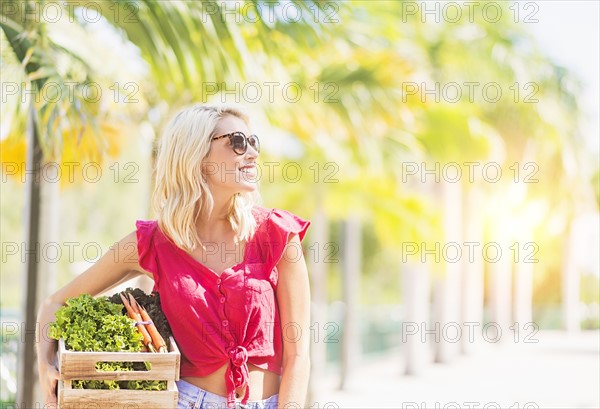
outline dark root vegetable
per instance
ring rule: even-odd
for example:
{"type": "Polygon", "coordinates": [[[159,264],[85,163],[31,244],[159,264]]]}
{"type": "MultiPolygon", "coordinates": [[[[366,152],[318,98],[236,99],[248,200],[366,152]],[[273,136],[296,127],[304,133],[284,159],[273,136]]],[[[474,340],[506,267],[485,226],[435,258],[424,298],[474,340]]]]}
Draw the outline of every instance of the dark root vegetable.
{"type": "MultiPolygon", "coordinates": [[[[160,296],[156,291],[149,294],[138,288],[134,288],[128,287],[124,292],[132,295],[138,303],[140,305],[146,309],[153,323],[164,340],[168,343],[169,338],[172,334],[169,324],[161,308],[160,296]]],[[[124,314],[126,314],[124,305],[118,292],[109,298],[109,301],[122,306],[124,314]]]]}

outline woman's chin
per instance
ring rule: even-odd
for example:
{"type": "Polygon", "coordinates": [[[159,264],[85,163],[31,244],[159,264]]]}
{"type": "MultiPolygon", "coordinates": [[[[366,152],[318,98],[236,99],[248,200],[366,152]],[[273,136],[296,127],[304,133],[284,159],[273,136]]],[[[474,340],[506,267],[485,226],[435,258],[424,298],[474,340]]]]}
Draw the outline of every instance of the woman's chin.
{"type": "Polygon", "coordinates": [[[258,186],[256,183],[248,182],[243,182],[238,185],[237,192],[235,193],[249,193],[254,192],[258,190],[258,186]]]}

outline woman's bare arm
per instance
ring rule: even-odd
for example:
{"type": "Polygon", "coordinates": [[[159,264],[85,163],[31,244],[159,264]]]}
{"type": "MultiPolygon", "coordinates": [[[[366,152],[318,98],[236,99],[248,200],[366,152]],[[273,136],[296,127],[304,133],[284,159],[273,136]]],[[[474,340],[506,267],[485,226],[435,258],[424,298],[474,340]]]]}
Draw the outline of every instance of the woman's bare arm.
{"type": "Polygon", "coordinates": [[[132,232],[113,246],[93,265],[66,285],[45,299],[40,305],[37,318],[38,322],[37,346],[38,366],[41,387],[43,391],[46,404],[56,404],[55,389],[59,375],[55,363],[55,359],[58,341],[48,338],[48,325],[55,320],[55,311],[62,306],[68,298],[74,297],[86,293],[95,296],[114,287],[118,284],[141,274],[152,275],[140,268],[138,258],[136,232],[132,232]]]}
{"type": "Polygon", "coordinates": [[[289,403],[291,407],[304,407],[306,398],[310,371],[309,343],[310,339],[309,333],[310,327],[310,290],[306,263],[302,253],[298,256],[297,248],[301,248],[299,237],[296,233],[289,241],[288,247],[295,249],[289,253],[295,256],[286,256],[286,252],[277,266],[279,277],[276,294],[281,322],[281,328],[294,328],[298,331],[285,331],[283,335],[283,370],[279,393],[279,407],[285,407],[289,403]]]}

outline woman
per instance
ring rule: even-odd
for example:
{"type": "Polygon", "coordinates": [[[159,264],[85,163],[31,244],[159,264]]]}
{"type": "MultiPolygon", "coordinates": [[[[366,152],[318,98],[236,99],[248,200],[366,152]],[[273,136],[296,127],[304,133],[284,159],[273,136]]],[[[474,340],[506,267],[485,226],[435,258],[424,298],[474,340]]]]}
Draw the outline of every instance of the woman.
{"type": "MultiPolygon", "coordinates": [[[[158,152],[153,203],[158,217],[156,221],[136,221],[137,228],[114,246],[89,269],[44,301],[37,317],[41,329],[54,320],[54,313],[69,298],[84,293],[96,295],[142,273],[154,279],[154,289],[160,293],[162,306],[182,355],[179,389],[178,408],[232,407],[238,402],[250,408],[304,406],[309,374],[309,330],[310,300],[307,270],[300,243],[310,223],[284,210],[266,209],[257,205],[258,189],[257,160],[260,148],[258,138],[251,134],[246,116],[234,107],[195,105],[182,110],[168,125],[162,137],[158,152]]],[[[46,337],[38,337],[38,367],[47,405],[56,402],[55,389],[59,375],[55,365],[56,342],[46,337]]]]}

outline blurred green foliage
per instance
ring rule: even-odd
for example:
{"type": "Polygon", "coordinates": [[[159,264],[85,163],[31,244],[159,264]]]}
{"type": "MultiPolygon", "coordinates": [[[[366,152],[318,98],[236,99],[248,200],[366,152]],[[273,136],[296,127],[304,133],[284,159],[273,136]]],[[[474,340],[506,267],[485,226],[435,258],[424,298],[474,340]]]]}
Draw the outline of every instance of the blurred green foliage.
{"type": "MultiPolygon", "coordinates": [[[[114,11],[128,12],[125,2],[102,1],[104,19],[98,24],[85,24],[75,15],[73,21],[47,25],[14,14],[1,32],[3,47],[3,68],[13,79],[34,84],[43,79],[60,83],[74,79],[81,85],[93,80],[108,88],[111,83],[132,81],[139,86],[136,104],[114,103],[109,96],[97,104],[62,101],[36,105],[48,157],[63,163],[67,155],[100,162],[104,176],[99,182],[61,185],[59,242],[98,243],[103,250],[134,229],[134,219],[152,217],[148,212],[154,142],[166,121],[180,106],[192,102],[228,99],[223,90],[236,84],[273,82],[297,85],[306,97],[292,103],[279,96],[249,103],[255,121],[271,138],[272,145],[286,145],[276,136],[285,134],[300,147],[285,153],[265,149],[261,162],[296,163],[305,173],[291,184],[280,171],[261,185],[265,206],[286,208],[308,219],[319,208],[328,215],[331,242],[343,244],[339,223],[353,213],[363,219],[363,281],[361,297],[362,303],[399,303],[400,244],[407,242],[431,243],[442,240],[441,203],[403,180],[402,163],[411,162],[427,164],[474,161],[495,161],[507,169],[514,163],[537,163],[539,182],[527,185],[520,202],[509,203],[514,183],[510,179],[486,186],[464,183],[463,190],[482,189],[485,198],[480,207],[518,213],[532,200],[543,201],[541,220],[533,229],[533,240],[540,245],[539,262],[535,265],[534,302],[539,305],[560,301],[560,276],[564,246],[563,237],[583,198],[598,197],[598,169],[588,165],[592,159],[579,146],[577,92],[580,86],[574,76],[542,54],[523,27],[513,22],[506,3],[502,19],[493,23],[480,18],[440,24],[422,23],[419,14],[406,20],[402,2],[336,2],[335,22],[313,22],[311,18],[293,24],[279,16],[275,22],[238,20],[231,22],[216,13],[207,19],[200,2],[137,1],[132,21],[116,18],[114,11]],[[465,92],[458,101],[437,100],[408,92],[410,84],[463,84],[470,81],[499,84],[506,96],[493,104],[477,94],[473,102],[465,92]],[[524,85],[534,83],[536,103],[527,103],[524,85]],[[124,165],[133,164],[135,183],[123,179],[124,165]],[[79,43],[58,40],[76,31],[79,43]],[[119,45],[104,40],[109,32],[121,39],[119,45]],[[111,64],[90,64],[93,53],[111,64]],[[213,96],[203,84],[218,84],[213,96]],[[128,69],[135,63],[147,68],[134,72],[128,69]],[[109,139],[105,124],[117,128],[109,139]],[[70,69],[57,70],[57,58],[70,69]],[[18,44],[16,33],[26,41],[18,44]]],[[[1,225],[3,236],[22,244],[23,185],[10,178],[3,185],[1,225]]],[[[3,162],[24,160],[24,118],[28,107],[12,98],[2,105],[11,122],[3,133],[3,162]]],[[[2,269],[2,306],[18,306],[21,266],[19,256],[7,256],[2,269]]],[[[327,287],[330,301],[341,299],[341,264],[337,262],[328,265],[327,287]]],[[[73,260],[59,259],[56,283],[59,287],[72,277],[71,265],[86,258],[78,249],[73,260]]],[[[305,2],[302,9],[313,14],[315,5],[330,13],[324,2],[305,2]]],[[[598,295],[588,294],[585,301],[597,299],[598,295]]],[[[498,218],[489,210],[487,218],[498,218]]]]}

